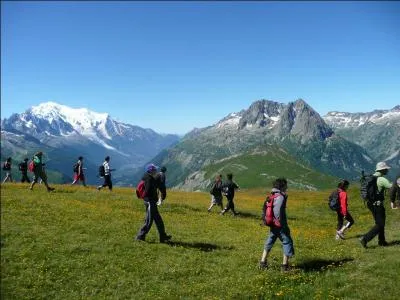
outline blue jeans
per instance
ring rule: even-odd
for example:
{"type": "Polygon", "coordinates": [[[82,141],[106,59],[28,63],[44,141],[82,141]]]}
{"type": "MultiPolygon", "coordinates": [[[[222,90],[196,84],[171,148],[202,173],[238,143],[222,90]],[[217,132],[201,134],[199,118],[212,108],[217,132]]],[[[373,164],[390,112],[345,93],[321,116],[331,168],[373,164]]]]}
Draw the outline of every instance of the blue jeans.
{"type": "Polygon", "coordinates": [[[294,250],[293,241],[290,235],[290,231],[289,227],[275,228],[277,227],[271,227],[270,233],[265,243],[264,248],[268,253],[272,248],[278,237],[282,243],[283,251],[283,252],[286,256],[291,257],[294,255],[294,250]]]}

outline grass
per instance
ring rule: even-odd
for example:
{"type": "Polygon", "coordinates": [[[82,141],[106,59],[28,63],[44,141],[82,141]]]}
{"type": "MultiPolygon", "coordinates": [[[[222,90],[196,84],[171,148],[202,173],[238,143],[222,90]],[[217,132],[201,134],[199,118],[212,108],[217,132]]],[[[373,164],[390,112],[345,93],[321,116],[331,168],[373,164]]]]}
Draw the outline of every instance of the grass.
{"type": "Polygon", "coordinates": [[[44,186],[35,186],[33,193],[24,184],[2,184],[1,189],[1,299],[254,299],[400,299],[398,281],[400,270],[400,234],[399,230],[400,210],[387,210],[386,236],[391,245],[387,247],[378,247],[376,238],[363,250],[357,238],[373,225],[372,218],[357,196],[356,186],[350,190],[350,209],[356,223],[347,233],[347,240],[335,241],[336,214],[329,210],[326,199],[330,191],[309,192],[289,190],[288,215],[295,246],[296,256],[291,262],[295,269],[287,273],[280,273],[282,251],[279,240],[271,252],[270,269],[261,272],[257,267],[268,228],[260,226],[260,211],[266,190],[260,189],[244,190],[237,193],[235,203],[241,215],[237,217],[219,215],[217,209],[208,214],[209,194],[169,191],[167,199],[160,209],[168,233],[173,235],[172,244],[159,244],[155,224],[144,242],[134,242],[133,238],[143,222],[144,210],[142,202],[133,196],[133,190],[128,188],[117,188],[111,193],[106,190],[98,191],[91,187],[59,185],[54,193],[46,193],[44,186]]]}

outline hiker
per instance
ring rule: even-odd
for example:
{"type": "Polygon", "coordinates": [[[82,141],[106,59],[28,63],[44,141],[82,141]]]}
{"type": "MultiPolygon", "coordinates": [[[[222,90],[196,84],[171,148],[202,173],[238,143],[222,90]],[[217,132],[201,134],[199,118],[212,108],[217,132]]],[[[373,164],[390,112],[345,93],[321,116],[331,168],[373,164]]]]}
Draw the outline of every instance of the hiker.
{"type": "Polygon", "coordinates": [[[398,208],[400,205],[400,172],[396,177],[392,185],[392,187],[390,193],[391,208],[394,209],[398,209],[398,208]],[[396,203],[397,200],[397,205],[396,203]]]}
{"type": "MultiPolygon", "coordinates": [[[[167,168],[164,166],[162,166],[159,173],[157,174],[156,179],[160,181],[160,185],[161,184],[165,186],[166,186],[166,174],[167,168]]],[[[159,195],[157,203],[157,205],[161,205],[163,201],[161,195],[159,195]]]]}
{"type": "Polygon", "coordinates": [[[339,182],[338,187],[339,205],[340,205],[338,210],[337,211],[337,216],[338,224],[337,222],[336,240],[341,239],[345,239],[344,234],[345,230],[349,229],[354,223],[354,220],[348,210],[348,197],[347,190],[349,186],[349,181],[348,181],[344,179],[339,182]],[[342,224],[344,224],[344,218],[347,222],[346,226],[342,224]]]}
{"type": "Polygon", "coordinates": [[[367,243],[371,240],[378,234],[378,246],[387,246],[388,244],[385,238],[385,221],[386,217],[384,205],[384,197],[385,189],[390,189],[393,185],[383,176],[387,174],[390,168],[385,162],[377,162],[376,169],[374,175],[372,176],[376,177],[377,195],[375,202],[367,202],[368,207],[372,214],[375,222],[375,225],[365,235],[361,237],[360,242],[364,248],[367,248],[367,243]]]}
{"type": "Polygon", "coordinates": [[[44,171],[42,159],[43,154],[41,151],[36,153],[33,157],[34,170],[34,176],[32,182],[30,186],[30,190],[33,190],[34,185],[36,184],[39,178],[43,180],[42,181],[45,185],[47,189],[48,192],[52,191],[55,189],[48,185],[46,172],[44,171]]]}
{"type": "Polygon", "coordinates": [[[274,218],[277,220],[281,227],[278,227],[278,225],[274,225],[270,227],[270,232],[268,237],[265,242],[263,251],[261,259],[259,265],[260,269],[264,269],[268,268],[267,259],[272,248],[278,237],[282,243],[283,251],[283,261],[281,267],[281,271],[289,271],[289,258],[294,255],[294,248],[293,241],[290,234],[290,230],[287,222],[286,209],[287,200],[288,196],[286,193],[288,187],[287,184],[287,180],[284,178],[277,178],[273,183],[273,187],[271,191],[271,195],[275,195],[274,201],[273,212],[274,218]]]}
{"type": "Polygon", "coordinates": [[[223,210],[223,205],[222,200],[223,202],[222,189],[222,175],[220,174],[218,175],[217,175],[210,191],[211,197],[211,203],[209,209],[208,207],[208,212],[211,212],[212,207],[216,205],[220,206],[221,210],[223,210]]]}
{"type": "Polygon", "coordinates": [[[7,181],[13,182],[11,171],[12,163],[12,158],[10,157],[8,157],[4,163],[3,166],[3,170],[6,171],[6,175],[3,181],[4,184],[7,181]]]}
{"type": "Polygon", "coordinates": [[[240,189],[238,185],[231,179],[233,179],[233,175],[234,174],[231,173],[227,174],[227,180],[222,186],[222,190],[227,199],[227,203],[226,207],[222,210],[220,214],[223,215],[228,211],[231,210],[234,216],[239,214],[235,211],[234,201],[233,203],[233,201],[236,189],[240,189]]]}
{"type": "Polygon", "coordinates": [[[157,168],[154,164],[150,164],[146,167],[146,171],[141,179],[144,181],[145,189],[145,195],[143,200],[146,210],[146,215],[144,224],[139,231],[135,239],[139,241],[145,241],[145,238],[148,233],[149,232],[154,221],[157,227],[160,242],[164,243],[170,240],[172,236],[166,234],[165,229],[164,223],[158,209],[157,203],[158,199],[158,190],[160,190],[162,202],[166,197],[166,190],[165,186],[162,182],[157,175],[157,168]]]}
{"type": "Polygon", "coordinates": [[[84,170],[83,165],[83,158],[81,155],[78,159],[77,163],[75,163],[73,168],[74,174],[74,179],[72,183],[72,185],[73,185],[80,180],[81,182],[82,180],[83,186],[85,186],[86,188],[85,177],[83,171],[84,170]]]}
{"type": "Polygon", "coordinates": [[[27,158],[25,158],[24,161],[19,164],[19,169],[21,172],[21,183],[24,183],[26,181],[28,183],[30,183],[30,180],[27,173],[28,169],[28,163],[27,163],[29,159],[27,158]]]}
{"type": "Polygon", "coordinates": [[[97,189],[98,190],[99,190],[104,187],[107,187],[108,185],[109,190],[112,191],[112,187],[111,174],[112,171],[115,171],[115,169],[110,169],[109,160],[110,162],[110,158],[111,157],[107,156],[102,164],[104,168],[104,181],[103,185],[98,186],[97,189]]]}

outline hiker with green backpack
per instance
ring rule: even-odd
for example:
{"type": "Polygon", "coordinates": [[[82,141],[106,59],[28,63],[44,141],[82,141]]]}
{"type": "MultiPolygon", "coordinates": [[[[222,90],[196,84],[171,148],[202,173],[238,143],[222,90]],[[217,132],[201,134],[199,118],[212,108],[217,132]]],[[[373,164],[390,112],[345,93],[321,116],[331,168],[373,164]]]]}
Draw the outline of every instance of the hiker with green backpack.
{"type": "Polygon", "coordinates": [[[365,235],[361,237],[360,242],[363,247],[367,249],[367,243],[371,240],[378,234],[378,246],[389,246],[385,238],[385,231],[384,233],[386,216],[384,206],[385,190],[391,188],[392,184],[384,177],[388,172],[390,168],[385,162],[378,162],[376,166],[375,172],[368,181],[366,188],[366,193],[367,205],[373,216],[375,224],[365,235]]]}

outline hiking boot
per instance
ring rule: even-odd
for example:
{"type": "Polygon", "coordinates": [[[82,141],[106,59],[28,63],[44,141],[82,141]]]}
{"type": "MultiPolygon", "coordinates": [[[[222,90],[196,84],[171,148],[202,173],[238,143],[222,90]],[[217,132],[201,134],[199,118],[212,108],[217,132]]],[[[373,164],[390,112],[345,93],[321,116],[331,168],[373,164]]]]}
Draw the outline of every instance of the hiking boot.
{"type": "Polygon", "coordinates": [[[233,212],[233,216],[236,216],[240,214],[237,212],[233,212]]]}
{"type": "Polygon", "coordinates": [[[379,247],[380,246],[384,246],[383,247],[389,246],[388,242],[384,241],[382,242],[378,242],[379,247]]]}
{"type": "Polygon", "coordinates": [[[259,264],[259,268],[260,270],[264,270],[268,268],[268,265],[266,261],[260,261],[259,264]]]}
{"type": "Polygon", "coordinates": [[[160,237],[160,243],[165,243],[171,240],[172,236],[170,235],[166,235],[162,237],[160,237]]]}
{"type": "Polygon", "coordinates": [[[366,249],[367,249],[367,242],[363,236],[361,239],[360,237],[360,242],[362,246],[366,249]]]}
{"type": "Polygon", "coordinates": [[[338,240],[340,239],[340,236],[337,234],[336,233],[335,239],[338,240]]]}
{"type": "Polygon", "coordinates": [[[290,268],[288,264],[282,264],[281,266],[281,270],[282,272],[286,272],[290,271],[290,268]]]}
{"type": "Polygon", "coordinates": [[[345,238],[344,234],[340,231],[337,231],[337,235],[342,239],[344,240],[345,238]]]}
{"type": "Polygon", "coordinates": [[[223,209],[220,213],[220,215],[224,215],[226,211],[224,210],[223,209]]]}
{"type": "Polygon", "coordinates": [[[49,192],[54,191],[56,189],[51,187],[50,187],[46,190],[49,192]]]}

